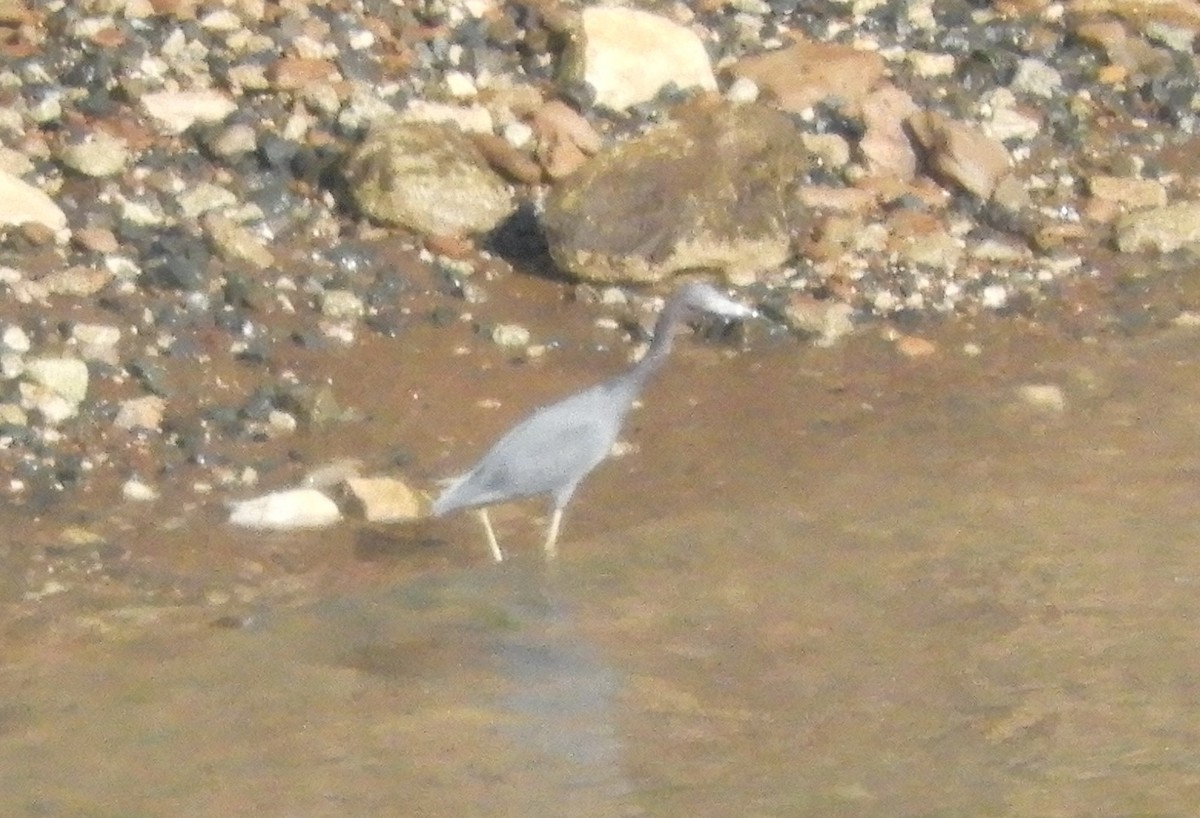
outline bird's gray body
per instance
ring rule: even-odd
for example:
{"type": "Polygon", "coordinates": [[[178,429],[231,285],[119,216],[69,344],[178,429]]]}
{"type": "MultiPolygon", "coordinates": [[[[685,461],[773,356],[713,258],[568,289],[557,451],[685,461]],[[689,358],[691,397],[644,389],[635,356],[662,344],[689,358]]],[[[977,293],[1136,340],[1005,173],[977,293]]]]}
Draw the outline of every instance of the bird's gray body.
{"type": "Polygon", "coordinates": [[[479,508],[494,558],[499,561],[503,557],[486,513],[487,505],[542,495],[552,497],[552,515],[544,550],[553,557],[562,512],[580,482],[608,456],[632,404],[646,382],[669,355],[674,327],[688,312],[703,312],[736,319],[753,317],[755,311],[732,300],[709,285],[694,282],[684,285],[671,296],[657,320],[651,342],[644,358],[623,373],[534,411],[497,441],[471,470],[452,480],[430,509],[434,517],[465,508],[479,508]]]}
{"type": "Polygon", "coordinates": [[[629,380],[619,376],[536,410],[501,437],[470,471],[454,479],[433,505],[432,512],[436,517],[458,509],[489,505],[498,502],[550,494],[556,509],[565,506],[577,486],[610,452],[636,394],[629,380]]]}

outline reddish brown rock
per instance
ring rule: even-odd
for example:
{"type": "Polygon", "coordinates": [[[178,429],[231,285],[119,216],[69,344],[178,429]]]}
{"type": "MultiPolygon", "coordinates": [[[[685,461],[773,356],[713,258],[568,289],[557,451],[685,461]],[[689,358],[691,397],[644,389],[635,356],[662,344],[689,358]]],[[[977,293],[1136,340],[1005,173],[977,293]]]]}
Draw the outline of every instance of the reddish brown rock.
{"type": "Polygon", "coordinates": [[[566,177],[580,167],[588,157],[598,152],[603,144],[600,136],[583,116],[561,101],[553,100],[538,108],[531,121],[537,141],[536,153],[538,160],[550,178],[559,179],[566,177]]]}
{"type": "Polygon", "coordinates": [[[274,87],[281,90],[298,90],[314,83],[334,81],[340,78],[337,68],[328,60],[309,58],[285,57],[276,61],[269,70],[268,77],[274,87]]]}
{"type": "Polygon", "coordinates": [[[919,112],[919,108],[908,93],[892,85],[888,84],[870,93],[863,101],[862,114],[866,131],[859,144],[869,174],[894,176],[906,181],[914,177],[917,170],[918,160],[905,125],[907,118],[919,112]]]}
{"type": "Polygon", "coordinates": [[[542,167],[528,155],[510,145],[504,138],[492,134],[480,133],[471,135],[472,140],[491,166],[510,180],[524,184],[538,184],[542,178],[542,167]]]}
{"type": "Polygon", "coordinates": [[[1010,157],[1003,144],[971,126],[954,120],[938,112],[928,111],[914,114],[907,121],[923,150],[930,169],[942,180],[954,184],[982,200],[988,200],[1002,179],[1010,173],[1010,157]]]}
{"type": "Polygon", "coordinates": [[[116,236],[110,230],[94,227],[84,227],[74,232],[72,240],[76,245],[86,250],[102,254],[110,254],[116,252],[119,246],[116,236]]]}
{"type": "Polygon", "coordinates": [[[813,42],[801,39],[784,48],[742,59],[732,67],[733,76],[751,79],[784,110],[797,113],[810,108],[823,100],[837,98],[849,114],[858,114],[864,99],[883,77],[885,66],[883,58],[877,54],[842,45],[813,42]]]}
{"type": "Polygon", "coordinates": [[[1200,2],[1196,0],[1071,0],[1067,4],[1068,15],[1091,18],[1114,15],[1143,28],[1155,22],[1182,28],[1200,33],[1200,2]]]}

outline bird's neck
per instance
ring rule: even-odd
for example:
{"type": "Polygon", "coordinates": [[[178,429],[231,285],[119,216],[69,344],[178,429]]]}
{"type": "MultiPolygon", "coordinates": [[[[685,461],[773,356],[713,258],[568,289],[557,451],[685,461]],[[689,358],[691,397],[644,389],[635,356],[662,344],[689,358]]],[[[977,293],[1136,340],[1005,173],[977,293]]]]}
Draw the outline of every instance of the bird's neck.
{"type": "Polygon", "coordinates": [[[676,297],[668,300],[657,319],[651,340],[644,356],[634,367],[635,377],[639,384],[644,382],[659,369],[669,355],[672,347],[675,331],[685,311],[684,305],[676,297]]]}

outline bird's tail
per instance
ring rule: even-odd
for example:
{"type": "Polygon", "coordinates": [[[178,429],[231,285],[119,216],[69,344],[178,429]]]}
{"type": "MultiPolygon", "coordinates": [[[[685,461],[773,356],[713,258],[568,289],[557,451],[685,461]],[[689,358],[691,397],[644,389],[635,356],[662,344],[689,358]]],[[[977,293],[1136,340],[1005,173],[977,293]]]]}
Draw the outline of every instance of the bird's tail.
{"type": "Polygon", "coordinates": [[[454,477],[444,481],[444,487],[441,493],[431,506],[429,514],[433,517],[439,517],[458,508],[457,495],[459,489],[468,478],[469,474],[454,477]]]}

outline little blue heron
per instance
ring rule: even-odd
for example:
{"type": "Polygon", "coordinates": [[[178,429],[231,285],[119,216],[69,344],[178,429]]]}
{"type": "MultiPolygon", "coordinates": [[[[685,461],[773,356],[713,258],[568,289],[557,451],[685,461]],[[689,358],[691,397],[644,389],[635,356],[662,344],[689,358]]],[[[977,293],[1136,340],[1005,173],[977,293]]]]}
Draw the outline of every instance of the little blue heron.
{"type": "Polygon", "coordinates": [[[670,352],[674,328],[691,313],[707,313],[730,319],[744,319],[754,316],[756,311],[729,298],[708,284],[695,282],[683,285],[668,299],[656,322],[654,332],[645,355],[627,371],[549,405],[538,408],[503,435],[471,470],[451,480],[430,511],[436,517],[462,508],[478,508],[493,557],[497,561],[504,559],[485,507],[498,503],[542,495],[552,497],[552,513],[544,546],[546,556],[553,559],[564,508],[583,479],[608,456],[628,412],[650,375],[660,367],[670,352]]]}

